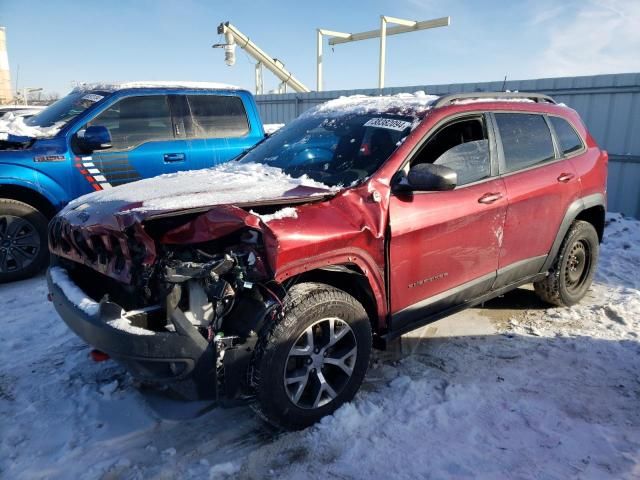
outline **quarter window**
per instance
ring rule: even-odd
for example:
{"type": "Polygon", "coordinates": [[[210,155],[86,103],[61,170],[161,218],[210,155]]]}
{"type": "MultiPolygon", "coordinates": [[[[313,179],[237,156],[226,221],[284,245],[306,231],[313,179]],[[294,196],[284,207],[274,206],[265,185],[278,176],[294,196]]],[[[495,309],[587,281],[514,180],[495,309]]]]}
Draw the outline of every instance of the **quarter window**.
{"type": "Polygon", "coordinates": [[[563,154],[568,154],[582,149],[583,145],[582,140],[571,125],[564,119],[557,117],[549,117],[554,129],[563,154]]]}
{"type": "Polygon", "coordinates": [[[128,97],[121,100],[107,109],[91,121],[88,125],[100,125],[108,128],[112,138],[112,150],[126,150],[147,142],[154,141],[173,139],[173,130],[168,100],[167,96],[163,95],[128,97]]]}
{"type": "Polygon", "coordinates": [[[543,116],[535,114],[522,114],[496,113],[495,116],[501,139],[503,148],[506,172],[512,172],[551,160],[555,157],[553,142],[549,128],[543,116]]]}
{"type": "Polygon", "coordinates": [[[186,95],[191,114],[190,138],[228,138],[245,136],[249,131],[249,126],[246,112],[242,100],[236,96],[210,95],[186,95]]]}
{"type": "Polygon", "coordinates": [[[457,172],[457,185],[465,185],[491,176],[491,159],[488,139],[482,118],[472,118],[457,121],[444,127],[429,139],[412,164],[429,163],[446,166],[457,172]]]}

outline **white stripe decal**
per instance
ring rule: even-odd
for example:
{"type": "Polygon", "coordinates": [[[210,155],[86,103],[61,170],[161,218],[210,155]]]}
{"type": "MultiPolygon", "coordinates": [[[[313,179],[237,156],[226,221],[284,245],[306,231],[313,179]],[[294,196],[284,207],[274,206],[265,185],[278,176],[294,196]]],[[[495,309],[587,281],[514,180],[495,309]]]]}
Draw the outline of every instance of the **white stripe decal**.
{"type": "Polygon", "coordinates": [[[95,167],[94,163],[92,162],[83,162],[83,166],[88,167],[95,167]]]}
{"type": "Polygon", "coordinates": [[[92,160],[92,156],[84,156],[86,157],[81,157],[81,158],[84,162],[85,160],[90,161],[92,160]]]}
{"type": "Polygon", "coordinates": [[[99,169],[95,168],[89,168],[88,171],[89,173],[94,174],[99,174],[101,173],[99,169]]]}
{"type": "Polygon", "coordinates": [[[106,182],[106,178],[102,175],[94,175],[94,179],[98,182],[106,182]]]}
{"type": "Polygon", "coordinates": [[[105,183],[100,183],[100,186],[104,188],[102,189],[113,188],[111,184],[107,182],[103,182],[105,183]]]}

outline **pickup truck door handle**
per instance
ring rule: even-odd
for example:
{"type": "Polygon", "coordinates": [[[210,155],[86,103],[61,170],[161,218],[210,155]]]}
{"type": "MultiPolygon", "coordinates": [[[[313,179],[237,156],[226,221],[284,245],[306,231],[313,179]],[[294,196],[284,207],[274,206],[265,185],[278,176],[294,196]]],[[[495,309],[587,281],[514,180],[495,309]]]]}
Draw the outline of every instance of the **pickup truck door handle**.
{"type": "Polygon", "coordinates": [[[563,183],[567,183],[568,182],[572,179],[574,178],[574,174],[570,173],[561,173],[557,178],[558,181],[563,183]]]}
{"type": "Polygon", "coordinates": [[[164,163],[182,162],[186,160],[186,157],[184,153],[167,153],[169,154],[164,154],[164,163]]]}
{"type": "Polygon", "coordinates": [[[478,199],[479,204],[480,203],[485,204],[490,204],[495,202],[501,199],[503,194],[499,193],[487,193],[483,195],[478,199]]]}

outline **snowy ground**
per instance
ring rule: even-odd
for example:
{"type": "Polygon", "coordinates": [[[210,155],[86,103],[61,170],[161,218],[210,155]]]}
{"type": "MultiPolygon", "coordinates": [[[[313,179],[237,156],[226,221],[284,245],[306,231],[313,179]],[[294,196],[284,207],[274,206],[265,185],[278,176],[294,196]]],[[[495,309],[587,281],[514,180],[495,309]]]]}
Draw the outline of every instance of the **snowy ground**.
{"type": "Polygon", "coordinates": [[[197,414],[206,404],[180,404],[136,391],[125,371],[111,362],[96,364],[87,360],[89,348],[68,331],[45,299],[46,287],[42,278],[0,286],[1,337],[0,362],[0,478],[155,478],[341,478],[469,478],[610,479],[640,478],[640,222],[610,215],[596,284],[582,304],[570,309],[545,309],[526,288],[406,337],[395,350],[379,354],[357,399],[314,427],[298,433],[277,434],[253,417],[250,408],[216,409],[197,414]],[[473,320],[481,317],[492,321],[483,327],[473,320]]]}

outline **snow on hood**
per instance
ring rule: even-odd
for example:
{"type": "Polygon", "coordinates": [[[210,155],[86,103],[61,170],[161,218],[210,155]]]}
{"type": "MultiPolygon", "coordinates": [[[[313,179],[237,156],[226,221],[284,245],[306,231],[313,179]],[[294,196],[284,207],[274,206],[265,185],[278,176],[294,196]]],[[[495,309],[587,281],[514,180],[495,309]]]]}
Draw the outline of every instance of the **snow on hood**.
{"type": "Polygon", "coordinates": [[[240,163],[231,161],[209,169],[186,171],[163,175],[84,195],[69,203],[65,211],[77,208],[98,207],[102,204],[109,204],[120,212],[141,212],[179,210],[225,204],[247,204],[285,197],[320,195],[338,190],[303,176],[295,179],[278,168],[257,163],[240,163]],[[296,190],[300,190],[300,195],[296,195],[296,190]]]}
{"type": "Polygon", "coordinates": [[[341,114],[350,114],[383,113],[391,111],[402,114],[415,115],[429,110],[440,97],[435,95],[428,95],[423,91],[418,91],[412,94],[408,93],[401,93],[394,95],[377,96],[355,95],[347,97],[343,96],[337,99],[326,102],[304,113],[304,115],[326,114],[334,111],[341,114]]]}
{"type": "Polygon", "coordinates": [[[46,138],[55,136],[63,125],[62,123],[47,127],[30,126],[25,123],[25,118],[12,112],[7,112],[0,120],[0,140],[6,141],[10,135],[37,138],[46,138]]]}
{"type": "Polygon", "coordinates": [[[106,82],[84,83],[75,88],[74,91],[89,91],[93,90],[108,91],[115,91],[124,89],[143,88],[173,88],[196,89],[219,90],[244,90],[240,87],[224,83],[212,82],[186,81],[136,81],[134,82],[106,82]]]}

